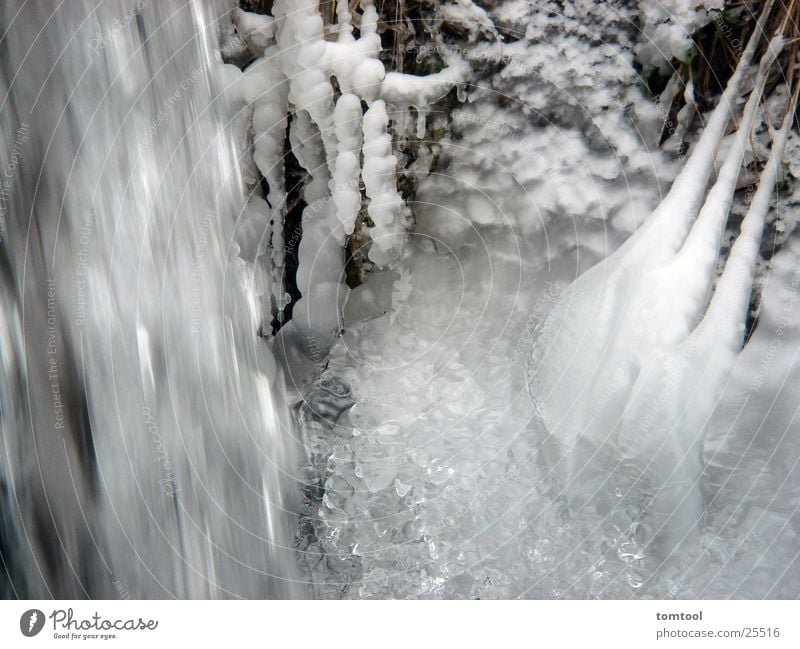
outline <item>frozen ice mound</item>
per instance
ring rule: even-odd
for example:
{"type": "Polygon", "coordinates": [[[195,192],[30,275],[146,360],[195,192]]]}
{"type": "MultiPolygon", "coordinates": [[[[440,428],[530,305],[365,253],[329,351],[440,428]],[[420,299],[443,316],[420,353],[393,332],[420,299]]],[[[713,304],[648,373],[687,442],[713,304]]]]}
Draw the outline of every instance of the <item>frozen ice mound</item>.
{"type": "Polygon", "coordinates": [[[540,281],[538,294],[519,291],[521,278],[528,275],[540,251],[507,231],[476,238],[467,247],[471,253],[457,256],[418,251],[393,270],[371,275],[366,286],[384,284],[394,288],[394,300],[369,305],[377,312],[349,328],[333,348],[327,369],[306,397],[299,414],[308,453],[306,511],[299,538],[302,560],[321,597],[438,597],[477,598],[581,596],[605,586],[610,575],[630,569],[617,555],[631,542],[627,528],[607,537],[596,533],[597,521],[577,528],[563,504],[549,500],[537,457],[540,442],[524,380],[525,356],[514,351],[529,338],[539,313],[552,302],[554,287],[540,281]],[[522,244],[523,255],[486,255],[481,245],[508,252],[522,244]]]}

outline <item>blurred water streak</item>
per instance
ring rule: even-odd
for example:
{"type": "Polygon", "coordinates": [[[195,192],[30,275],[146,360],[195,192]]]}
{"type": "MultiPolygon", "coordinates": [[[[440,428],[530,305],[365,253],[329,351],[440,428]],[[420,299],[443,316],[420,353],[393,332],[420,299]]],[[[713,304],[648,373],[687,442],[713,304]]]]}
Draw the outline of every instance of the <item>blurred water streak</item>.
{"type": "Polygon", "coordinates": [[[217,28],[229,7],[205,3],[149,0],[71,2],[4,2],[0,8],[0,92],[3,146],[0,152],[0,319],[0,410],[3,442],[0,446],[0,594],[6,597],[291,597],[306,593],[296,582],[291,541],[296,524],[293,504],[295,453],[279,372],[265,343],[257,337],[258,320],[252,271],[230,247],[232,228],[244,200],[238,166],[210,68],[219,64],[217,28]]]}

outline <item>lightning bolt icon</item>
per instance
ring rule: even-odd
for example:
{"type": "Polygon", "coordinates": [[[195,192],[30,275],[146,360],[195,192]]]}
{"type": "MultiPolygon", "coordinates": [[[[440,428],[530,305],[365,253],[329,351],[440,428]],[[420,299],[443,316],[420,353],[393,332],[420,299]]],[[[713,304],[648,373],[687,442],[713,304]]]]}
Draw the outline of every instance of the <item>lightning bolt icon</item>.
{"type": "Polygon", "coordinates": [[[38,619],[38,616],[36,611],[32,612],[29,621],[29,632],[32,630],[38,619]]]}

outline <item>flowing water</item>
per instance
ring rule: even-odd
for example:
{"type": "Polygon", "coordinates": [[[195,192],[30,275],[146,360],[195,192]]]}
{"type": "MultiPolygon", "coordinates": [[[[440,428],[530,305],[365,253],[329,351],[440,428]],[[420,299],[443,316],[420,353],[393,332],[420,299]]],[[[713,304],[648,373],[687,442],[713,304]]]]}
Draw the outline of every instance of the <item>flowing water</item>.
{"type": "Polygon", "coordinates": [[[0,546],[4,567],[0,595],[24,597],[285,597],[305,594],[295,577],[290,547],[294,529],[291,469],[296,463],[281,377],[266,343],[258,337],[257,295],[251,267],[238,257],[230,236],[244,200],[238,162],[212,72],[221,65],[216,32],[226,9],[199,2],[105,1],[97,4],[72,0],[68,3],[3,2],[0,8],[0,98],[2,102],[0,294],[0,402],[2,429],[0,452],[0,546]]]}

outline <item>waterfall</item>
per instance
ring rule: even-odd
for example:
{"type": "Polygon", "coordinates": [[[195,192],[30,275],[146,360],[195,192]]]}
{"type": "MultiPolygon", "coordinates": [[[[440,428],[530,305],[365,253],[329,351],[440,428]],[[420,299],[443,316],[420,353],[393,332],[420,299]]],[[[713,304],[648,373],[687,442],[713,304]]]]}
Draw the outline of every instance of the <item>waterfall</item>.
{"type": "Polygon", "coordinates": [[[0,453],[0,595],[21,597],[131,597],[135,598],[290,597],[305,595],[293,568],[295,448],[279,370],[267,343],[257,336],[259,291],[271,291],[256,279],[252,263],[241,259],[231,235],[246,199],[219,82],[218,24],[229,19],[225,3],[116,0],[99,3],[74,0],[68,3],[3,2],[0,12],[0,90],[3,128],[0,244],[0,414],[2,426],[0,453]]]}

